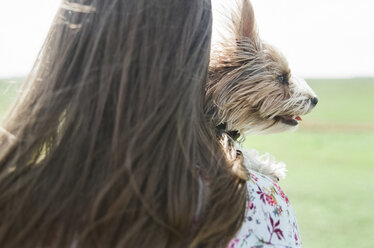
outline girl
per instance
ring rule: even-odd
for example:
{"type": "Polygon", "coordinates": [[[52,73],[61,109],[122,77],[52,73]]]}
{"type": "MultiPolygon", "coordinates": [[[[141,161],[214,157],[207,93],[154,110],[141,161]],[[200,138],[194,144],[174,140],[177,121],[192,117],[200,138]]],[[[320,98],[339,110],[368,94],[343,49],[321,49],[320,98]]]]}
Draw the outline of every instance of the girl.
{"type": "Polygon", "coordinates": [[[279,221],[270,219],[274,206],[282,206],[275,215],[279,217],[282,211],[293,214],[285,195],[270,179],[252,171],[246,184],[231,171],[223,155],[217,140],[203,113],[204,88],[207,77],[211,31],[211,8],[209,0],[70,0],[62,3],[39,57],[20,94],[6,117],[0,132],[0,247],[91,247],[224,247],[228,246],[253,247],[291,247],[288,234],[293,226],[287,225],[288,230],[279,230],[279,221]]]}
{"type": "Polygon", "coordinates": [[[0,247],[225,247],[239,228],[244,218],[247,190],[227,166],[215,137],[209,130],[203,114],[204,85],[206,81],[211,33],[211,8],[209,0],[69,0],[62,3],[38,58],[20,94],[5,119],[0,137],[0,247]]]}

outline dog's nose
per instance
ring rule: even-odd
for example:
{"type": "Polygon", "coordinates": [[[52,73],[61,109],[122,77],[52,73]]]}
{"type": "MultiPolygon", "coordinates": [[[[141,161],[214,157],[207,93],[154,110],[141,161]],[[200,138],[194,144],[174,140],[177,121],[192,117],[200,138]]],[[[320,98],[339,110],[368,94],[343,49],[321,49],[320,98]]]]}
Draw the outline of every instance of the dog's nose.
{"type": "Polygon", "coordinates": [[[312,99],[311,97],[311,103],[315,106],[318,102],[318,98],[317,97],[313,97],[312,99]]]}

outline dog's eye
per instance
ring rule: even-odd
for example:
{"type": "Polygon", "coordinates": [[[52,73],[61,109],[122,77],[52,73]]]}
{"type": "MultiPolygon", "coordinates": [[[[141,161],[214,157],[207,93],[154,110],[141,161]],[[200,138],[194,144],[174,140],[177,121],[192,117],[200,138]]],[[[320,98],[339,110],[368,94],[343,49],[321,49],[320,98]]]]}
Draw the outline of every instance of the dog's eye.
{"type": "Polygon", "coordinates": [[[288,84],[287,77],[287,76],[283,74],[284,75],[281,75],[277,77],[278,81],[282,84],[288,84]]]}

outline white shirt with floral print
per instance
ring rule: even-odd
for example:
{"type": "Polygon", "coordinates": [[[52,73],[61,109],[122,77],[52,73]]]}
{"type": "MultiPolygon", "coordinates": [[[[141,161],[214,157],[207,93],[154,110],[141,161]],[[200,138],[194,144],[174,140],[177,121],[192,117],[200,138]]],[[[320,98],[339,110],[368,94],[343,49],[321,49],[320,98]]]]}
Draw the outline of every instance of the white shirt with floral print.
{"type": "Polygon", "coordinates": [[[249,199],[247,203],[245,220],[241,228],[227,248],[268,248],[272,247],[281,248],[297,248],[302,247],[299,231],[295,215],[287,197],[278,184],[268,177],[257,172],[250,171],[251,176],[247,183],[249,195],[249,199]]]}

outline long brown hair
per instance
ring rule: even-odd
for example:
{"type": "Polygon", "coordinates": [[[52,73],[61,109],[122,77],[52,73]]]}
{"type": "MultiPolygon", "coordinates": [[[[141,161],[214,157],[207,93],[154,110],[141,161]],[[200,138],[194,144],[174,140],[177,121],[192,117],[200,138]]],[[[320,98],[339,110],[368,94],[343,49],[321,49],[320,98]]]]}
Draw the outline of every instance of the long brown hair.
{"type": "Polygon", "coordinates": [[[62,3],[39,57],[20,94],[5,118],[3,125],[5,132],[0,133],[0,247],[224,247],[237,230],[243,219],[246,197],[246,187],[238,187],[236,178],[227,167],[211,127],[207,123],[203,114],[204,85],[207,77],[211,31],[211,6],[208,0],[73,0],[62,3]]]}

